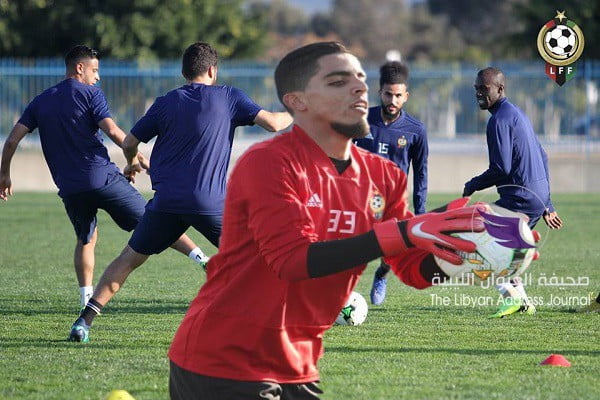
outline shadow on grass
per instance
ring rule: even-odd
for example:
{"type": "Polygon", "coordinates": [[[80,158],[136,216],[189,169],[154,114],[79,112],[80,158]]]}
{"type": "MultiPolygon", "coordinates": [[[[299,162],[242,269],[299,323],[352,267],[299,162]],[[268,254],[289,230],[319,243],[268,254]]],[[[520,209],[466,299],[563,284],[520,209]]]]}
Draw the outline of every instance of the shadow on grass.
{"type": "MultiPolygon", "coordinates": [[[[124,313],[147,314],[182,314],[186,312],[189,306],[189,301],[173,300],[160,300],[152,299],[139,298],[135,299],[126,299],[110,302],[104,310],[104,313],[124,313]]],[[[23,315],[28,316],[57,314],[55,315],[72,315],[79,312],[72,307],[65,307],[64,303],[56,304],[49,304],[45,301],[33,299],[19,300],[0,297],[0,315],[23,315]]]]}
{"type": "MultiPolygon", "coordinates": [[[[358,347],[336,346],[325,346],[326,353],[390,353],[441,353],[482,356],[483,355],[506,354],[534,354],[547,355],[548,350],[538,349],[527,350],[521,349],[472,349],[436,348],[423,348],[385,347],[358,347]]],[[[557,353],[575,355],[600,356],[600,351],[579,350],[565,349],[557,349],[552,352],[557,353]]]]}
{"type": "Polygon", "coordinates": [[[104,337],[95,341],[92,337],[89,343],[83,343],[71,342],[67,340],[68,330],[65,330],[64,338],[60,339],[49,339],[46,337],[37,339],[33,338],[26,339],[20,338],[13,338],[0,342],[0,349],[10,349],[21,348],[25,349],[32,348],[57,349],[75,350],[77,351],[91,349],[118,350],[130,349],[133,350],[142,350],[148,348],[150,345],[162,347],[169,346],[172,338],[170,335],[166,341],[150,339],[123,342],[122,338],[115,338],[114,340],[104,337]]]}
{"type": "Polygon", "coordinates": [[[145,314],[184,314],[187,310],[189,306],[189,302],[167,301],[146,300],[140,299],[134,300],[120,301],[114,304],[109,303],[103,311],[103,313],[122,313],[145,314]]]}

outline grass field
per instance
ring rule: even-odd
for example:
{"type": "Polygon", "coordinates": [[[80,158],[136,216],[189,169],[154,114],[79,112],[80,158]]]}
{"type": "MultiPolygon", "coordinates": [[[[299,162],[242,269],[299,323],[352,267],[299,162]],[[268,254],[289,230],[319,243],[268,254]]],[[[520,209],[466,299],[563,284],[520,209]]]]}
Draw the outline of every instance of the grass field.
{"type": "MultiPolygon", "coordinates": [[[[394,278],[390,282],[387,299],[383,306],[371,307],[365,324],[360,327],[334,327],[325,336],[326,353],[320,364],[325,399],[597,399],[600,393],[600,314],[573,314],[579,300],[600,289],[600,195],[556,195],[554,201],[565,223],[565,229],[548,235],[543,224],[539,226],[546,237],[541,259],[532,267],[529,294],[543,302],[536,316],[520,315],[500,320],[486,319],[496,309],[495,304],[470,306],[466,300],[497,299],[497,291],[478,287],[440,287],[419,291],[404,286],[394,278]],[[563,287],[538,285],[541,275],[568,278],[588,277],[589,285],[563,287]],[[572,362],[572,368],[544,367],[537,365],[551,353],[561,353],[572,362]]],[[[8,203],[0,204],[0,399],[104,399],[112,389],[126,389],[138,400],[167,399],[168,363],[166,351],[189,303],[204,280],[204,275],[191,261],[171,251],[153,257],[129,278],[123,289],[96,320],[87,345],[65,342],[69,329],[78,311],[78,291],[72,264],[74,234],[57,195],[17,193],[8,203]]],[[[96,279],[127,241],[129,234],[120,231],[100,213],[96,279]]],[[[374,265],[367,270],[357,290],[367,297],[374,265]]],[[[441,204],[448,196],[431,196],[430,206],[441,204]]],[[[199,235],[192,231],[193,240],[201,241],[199,235]]],[[[215,251],[202,241],[211,254],[215,251]]]]}

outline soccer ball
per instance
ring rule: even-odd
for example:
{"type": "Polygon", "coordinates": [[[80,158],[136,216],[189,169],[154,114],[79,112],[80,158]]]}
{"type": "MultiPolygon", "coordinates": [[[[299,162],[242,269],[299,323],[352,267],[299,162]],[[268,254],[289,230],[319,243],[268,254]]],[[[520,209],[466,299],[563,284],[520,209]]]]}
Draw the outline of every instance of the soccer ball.
{"type": "Polygon", "coordinates": [[[368,311],[368,305],[364,297],[360,293],[353,291],[350,295],[344,307],[343,307],[335,321],[335,325],[346,325],[357,326],[362,324],[366,319],[368,311]]]}
{"type": "Polygon", "coordinates": [[[442,271],[451,278],[473,279],[473,283],[487,280],[492,275],[506,278],[519,276],[524,273],[533,260],[536,252],[534,235],[527,223],[527,217],[523,214],[514,212],[495,205],[490,205],[487,212],[481,214],[484,219],[486,230],[482,232],[464,232],[452,234],[457,237],[474,242],[477,246],[476,251],[472,253],[457,252],[463,259],[462,265],[455,265],[434,256],[436,262],[442,271]]]}
{"type": "Polygon", "coordinates": [[[565,25],[558,25],[546,33],[545,38],[545,42],[548,49],[554,54],[558,56],[567,56],[571,54],[575,48],[576,40],[576,34],[571,28],[565,25]]]}

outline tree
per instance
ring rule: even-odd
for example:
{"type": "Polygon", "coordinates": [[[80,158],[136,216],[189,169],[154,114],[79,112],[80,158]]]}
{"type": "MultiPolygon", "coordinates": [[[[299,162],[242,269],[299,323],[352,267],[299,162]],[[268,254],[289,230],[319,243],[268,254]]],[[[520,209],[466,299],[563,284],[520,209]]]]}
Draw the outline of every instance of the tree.
{"type": "Polygon", "coordinates": [[[310,31],[309,18],[304,11],[291,5],[285,0],[273,0],[269,3],[261,2],[251,2],[250,9],[254,12],[265,16],[265,24],[269,32],[276,33],[282,35],[293,35],[304,34],[310,31]]]}
{"type": "Polygon", "coordinates": [[[506,43],[513,49],[519,49],[525,56],[534,57],[538,56],[536,41],[538,33],[543,25],[554,17],[558,11],[565,11],[566,17],[577,24],[581,29],[585,38],[585,44],[582,59],[600,59],[600,43],[597,39],[600,35],[600,2],[596,0],[570,0],[566,2],[551,0],[531,0],[518,5],[515,9],[515,15],[523,24],[524,28],[519,32],[509,37],[506,43]]]}
{"type": "Polygon", "coordinates": [[[318,36],[322,37],[327,35],[332,32],[332,18],[330,14],[324,13],[315,13],[311,18],[310,22],[312,31],[318,36]]]}
{"type": "Polygon", "coordinates": [[[399,50],[405,59],[429,61],[433,59],[450,60],[458,59],[462,55],[465,48],[461,35],[457,30],[449,25],[445,16],[433,16],[426,7],[421,5],[407,6],[404,0],[334,0],[331,15],[333,31],[339,35],[348,46],[358,55],[370,61],[379,63],[385,59],[385,55],[388,50],[395,49],[399,50]]]}
{"type": "Polygon", "coordinates": [[[439,0],[427,0],[428,9],[435,15],[445,16],[449,24],[459,32],[462,39],[473,54],[478,54],[479,60],[475,59],[467,61],[481,61],[487,58],[501,59],[507,57],[507,40],[510,35],[523,29],[523,24],[516,17],[514,13],[515,7],[525,0],[488,1],[472,0],[455,0],[451,1],[439,0]]]}
{"type": "Polygon", "coordinates": [[[264,15],[253,13],[242,7],[243,0],[88,0],[83,7],[79,0],[22,0],[17,1],[0,1],[0,52],[1,56],[24,57],[46,57],[62,56],[67,49],[78,43],[84,43],[99,49],[103,57],[144,60],[160,58],[179,58],[186,45],[201,40],[211,43],[223,57],[248,58],[254,56],[261,51],[266,30],[262,27],[264,15]]]}
{"type": "Polygon", "coordinates": [[[542,26],[556,15],[557,10],[565,11],[568,18],[578,24],[582,30],[586,39],[583,58],[592,59],[600,59],[600,43],[594,39],[600,36],[600,2],[596,0],[571,0],[567,2],[560,0],[513,0],[490,2],[484,2],[477,0],[427,0],[428,9],[436,15],[442,15],[446,16],[450,24],[461,32],[462,37],[468,47],[483,54],[487,53],[493,59],[534,59],[538,57],[536,42],[538,32],[542,26]]]}

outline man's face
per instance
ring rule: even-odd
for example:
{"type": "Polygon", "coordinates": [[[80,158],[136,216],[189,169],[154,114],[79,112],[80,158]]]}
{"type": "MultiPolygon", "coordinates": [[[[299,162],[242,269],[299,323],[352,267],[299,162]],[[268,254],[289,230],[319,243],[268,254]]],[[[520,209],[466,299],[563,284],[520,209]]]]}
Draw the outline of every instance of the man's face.
{"type": "Polygon", "coordinates": [[[386,120],[391,121],[397,119],[405,102],[406,102],[409,96],[409,92],[408,92],[405,84],[384,84],[379,91],[383,116],[386,120]]]}
{"type": "Polygon", "coordinates": [[[301,95],[307,115],[314,119],[327,124],[337,132],[347,137],[353,138],[365,136],[369,130],[367,121],[368,105],[366,75],[359,61],[355,56],[345,53],[325,55],[318,60],[319,70],[309,81],[301,95]]]}
{"type": "Polygon", "coordinates": [[[502,96],[503,92],[503,88],[497,84],[492,76],[486,76],[478,75],[474,85],[476,97],[480,109],[485,110],[491,108],[502,96]]]}
{"type": "Polygon", "coordinates": [[[89,59],[87,58],[78,63],[77,68],[79,76],[80,76],[81,82],[90,85],[94,85],[100,80],[99,73],[99,62],[97,58],[89,59]]]}

